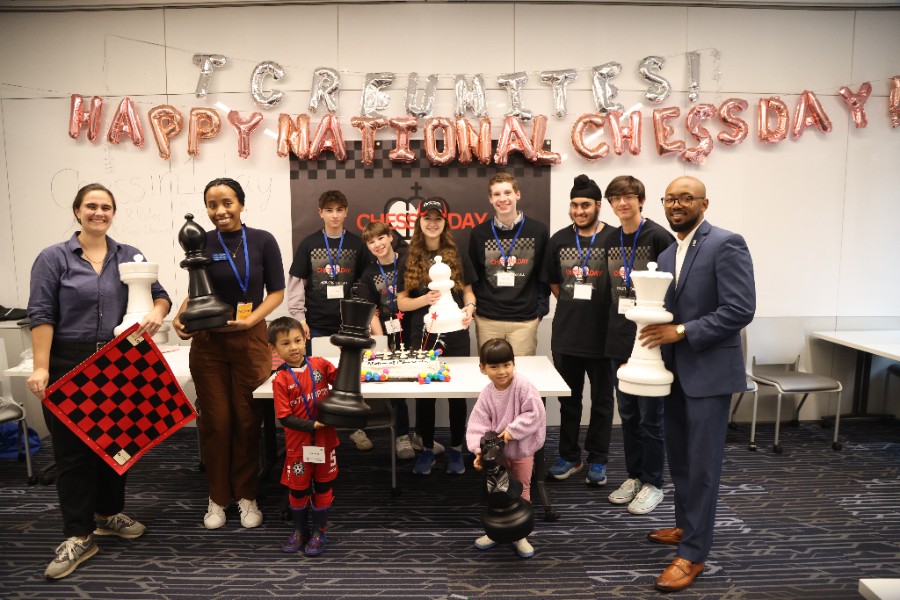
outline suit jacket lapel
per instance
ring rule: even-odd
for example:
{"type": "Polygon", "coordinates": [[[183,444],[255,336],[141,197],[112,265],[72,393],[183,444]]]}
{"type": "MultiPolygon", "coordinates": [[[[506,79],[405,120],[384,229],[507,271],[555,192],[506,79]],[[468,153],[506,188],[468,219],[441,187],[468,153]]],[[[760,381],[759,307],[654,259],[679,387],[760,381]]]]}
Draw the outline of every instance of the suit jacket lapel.
{"type": "Polygon", "coordinates": [[[685,258],[683,262],[675,292],[675,300],[685,285],[695,258],[712,226],[706,220],[705,219],[699,226],[686,252],[685,258]]]}

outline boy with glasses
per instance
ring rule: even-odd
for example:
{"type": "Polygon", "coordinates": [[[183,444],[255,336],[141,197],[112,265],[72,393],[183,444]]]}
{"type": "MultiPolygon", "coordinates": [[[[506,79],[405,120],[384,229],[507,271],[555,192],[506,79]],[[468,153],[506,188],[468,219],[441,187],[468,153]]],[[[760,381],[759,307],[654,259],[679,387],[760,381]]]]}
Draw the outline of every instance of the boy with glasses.
{"type": "Polygon", "coordinates": [[[622,224],[608,240],[607,253],[612,295],[606,344],[606,354],[610,359],[623,435],[625,460],[629,478],[607,497],[610,503],[627,506],[631,514],[645,514],[651,512],[663,498],[663,474],[665,459],[663,416],[664,398],[641,397],[623,392],[618,388],[617,370],[631,355],[636,333],[636,324],[625,317],[625,312],[635,305],[636,296],[631,278],[632,272],[646,270],[648,262],[655,262],[660,253],[674,241],[674,237],[658,224],[644,217],[642,212],[645,201],[645,187],[641,181],[631,176],[620,176],[613,179],[606,188],[605,197],[622,224]]]}

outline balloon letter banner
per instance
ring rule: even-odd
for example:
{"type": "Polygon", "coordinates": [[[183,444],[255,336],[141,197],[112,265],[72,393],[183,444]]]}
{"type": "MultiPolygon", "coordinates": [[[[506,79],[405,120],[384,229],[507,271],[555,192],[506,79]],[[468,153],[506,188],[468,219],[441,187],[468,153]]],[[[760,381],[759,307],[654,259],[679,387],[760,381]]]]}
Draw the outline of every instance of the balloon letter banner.
{"type": "Polygon", "coordinates": [[[148,115],[152,131],[159,150],[160,157],[168,161],[171,155],[170,140],[181,132],[184,126],[184,118],[180,111],[169,105],[159,105],[149,110],[148,115]]]}
{"type": "Polygon", "coordinates": [[[228,119],[237,131],[238,135],[238,153],[239,157],[245,159],[249,157],[250,153],[250,134],[259,126],[263,119],[262,113],[256,112],[252,113],[249,117],[244,119],[238,111],[233,110],[228,113],[228,119]]]}
{"type": "Polygon", "coordinates": [[[307,159],[309,151],[309,116],[305,114],[296,116],[296,122],[293,122],[290,115],[283,113],[279,115],[277,146],[277,155],[283,158],[288,156],[290,150],[301,160],[307,159]]]}
{"type": "Polygon", "coordinates": [[[858,92],[854,94],[848,87],[844,86],[840,88],[839,93],[849,109],[856,128],[865,128],[867,125],[867,119],[865,111],[865,105],[872,90],[871,82],[864,82],[861,86],[858,92]]]}
{"type": "Polygon", "coordinates": [[[92,142],[96,142],[99,132],[103,101],[100,97],[95,96],[91,99],[89,113],[84,113],[84,100],[82,96],[74,93],[71,97],[71,106],[69,128],[69,136],[75,140],[79,137],[82,125],[88,124],[88,140],[92,142]]]}
{"type": "Polygon", "coordinates": [[[135,105],[129,97],[125,97],[121,102],[113,118],[107,137],[108,141],[113,144],[118,144],[120,135],[123,133],[131,138],[135,146],[142,147],[144,143],[144,140],[140,121],[137,114],[135,105]]]}
{"type": "Polygon", "coordinates": [[[188,154],[193,157],[197,157],[200,151],[199,146],[201,140],[209,140],[215,138],[218,134],[221,128],[221,121],[219,115],[214,109],[199,107],[191,108],[189,120],[188,143],[188,154]]]}

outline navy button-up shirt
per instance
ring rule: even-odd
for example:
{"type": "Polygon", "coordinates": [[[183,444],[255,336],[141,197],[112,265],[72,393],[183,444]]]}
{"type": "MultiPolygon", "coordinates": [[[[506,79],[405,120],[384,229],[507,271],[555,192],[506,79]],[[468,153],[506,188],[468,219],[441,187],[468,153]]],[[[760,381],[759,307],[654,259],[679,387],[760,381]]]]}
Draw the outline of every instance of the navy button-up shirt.
{"type": "MultiPolygon", "coordinates": [[[[85,258],[76,233],[67,241],[46,248],[37,257],[32,267],[28,308],[31,329],[43,324],[54,326],[54,340],[80,342],[108,341],[114,338],[113,329],[118,326],[126,313],[129,287],[120,280],[119,263],[133,261],[135,255],[140,253],[135,247],[119,243],[106,236],[108,251],[99,275],[85,258]]],[[[152,284],[151,291],[153,299],[163,298],[172,303],[168,295],[158,281],[152,284]]]]}

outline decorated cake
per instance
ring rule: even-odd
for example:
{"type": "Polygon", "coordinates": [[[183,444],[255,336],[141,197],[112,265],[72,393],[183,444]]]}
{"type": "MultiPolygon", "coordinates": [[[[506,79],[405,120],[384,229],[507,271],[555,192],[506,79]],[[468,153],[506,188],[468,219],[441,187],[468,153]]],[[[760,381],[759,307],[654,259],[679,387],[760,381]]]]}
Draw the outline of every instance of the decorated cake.
{"type": "Polygon", "coordinates": [[[451,380],[448,366],[440,361],[441,349],[422,351],[409,352],[402,348],[396,351],[386,350],[379,352],[370,350],[365,352],[362,363],[361,382],[396,381],[417,381],[422,384],[451,380]]]}

